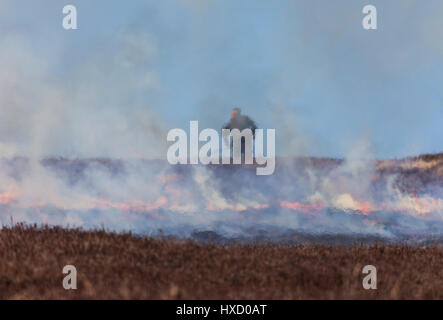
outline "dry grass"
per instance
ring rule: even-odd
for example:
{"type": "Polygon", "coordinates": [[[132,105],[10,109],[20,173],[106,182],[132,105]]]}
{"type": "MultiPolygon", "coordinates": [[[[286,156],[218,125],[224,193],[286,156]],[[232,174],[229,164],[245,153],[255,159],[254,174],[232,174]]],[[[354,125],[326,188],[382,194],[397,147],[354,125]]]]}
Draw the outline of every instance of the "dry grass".
{"type": "Polygon", "coordinates": [[[90,232],[75,230],[68,231],[60,228],[25,228],[20,226],[0,231],[0,298],[5,299],[206,299],[418,299],[443,299],[443,248],[432,247],[424,248],[393,246],[354,247],[350,248],[319,246],[228,246],[205,245],[192,242],[176,242],[131,236],[130,234],[116,234],[97,231],[90,232]],[[361,270],[366,263],[376,265],[378,272],[378,290],[364,290],[361,285],[363,276],[361,270]],[[68,264],[75,265],[78,272],[78,289],[67,291],[62,288],[62,267],[68,264]]]}

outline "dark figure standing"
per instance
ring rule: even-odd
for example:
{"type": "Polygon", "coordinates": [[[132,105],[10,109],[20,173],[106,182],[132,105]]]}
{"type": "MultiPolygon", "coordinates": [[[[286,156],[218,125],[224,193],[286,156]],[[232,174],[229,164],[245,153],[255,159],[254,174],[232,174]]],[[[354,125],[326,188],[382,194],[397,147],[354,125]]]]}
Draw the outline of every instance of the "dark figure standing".
{"type": "MultiPolygon", "coordinates": [[[[222,128],[231,130],[233,129],[237,129],[241,131],[245,129],[251,129],[254,137],[255,135],[255,131],[257,127],[254,121],[249,117],[241,114],[241,110],[238,108],[234,108],[231,112],[231,118],[229,122],[222,128]]],[[[241,154],[244,155],[245,151],[245,139],[246,138],[242,137],[241,142],[241,154]]],[[[232,153],[232,144],[231,146],[231,155],[232,153]]]]}

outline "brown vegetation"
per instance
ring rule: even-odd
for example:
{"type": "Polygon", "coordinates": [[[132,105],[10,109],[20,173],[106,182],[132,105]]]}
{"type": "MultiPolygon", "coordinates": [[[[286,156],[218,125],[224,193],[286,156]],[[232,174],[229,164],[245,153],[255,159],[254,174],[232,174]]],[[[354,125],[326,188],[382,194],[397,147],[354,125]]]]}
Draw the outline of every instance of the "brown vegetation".
{"type": "Polygon", "coordinates": [[[368,247],[353,247],[306,245],[295,246],[275,245],[241,245],[235,246],[207,245],[189,241],[180,242],[96,231],[67,230],[59,228],[28,228],[18,226],[11,229],[6,227],[0,231],[0,298],[5,299],[322,299],[443,299],[443,247],[374,246],[368,247]],[[362,267],[368,264],[376,265],[378,273],[378,290],[364,290],[362,286],[362,267]],[[69,264],[75,265],[78,272],[78,289],[66,291],[62,286],[62,267],[69,264]]]}

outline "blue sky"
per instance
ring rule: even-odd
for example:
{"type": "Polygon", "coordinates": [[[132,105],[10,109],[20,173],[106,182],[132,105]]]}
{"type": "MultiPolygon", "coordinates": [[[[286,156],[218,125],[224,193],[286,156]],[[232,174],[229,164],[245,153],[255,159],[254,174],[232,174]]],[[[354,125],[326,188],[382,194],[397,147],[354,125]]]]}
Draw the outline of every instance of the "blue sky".
{"type": "Polygon", "coordinates": [[[443,151],[443,92],[440,87],[443,79],[443,4],[440,0],[422,2],[413,0],[329,1],[310,0],[288,1],[169,0],[163,1],[47,1],[2,0],[0,4],[0,66],[5,71],[0,78],[0,153],[75,156],[149,156],[151,148],[163,152],[167,129],[188,127],[190,120],[199,120],[202,127],[220,128],[228,119],[230,109],[236,105],[257,121],[260,127],[276,129],[278,154],[326,156],[344,156],[364,140],[379,159],[443,151]],[[65,4],[74,4],[78,11],[78,30],[65,31],[62,27],[62,9],[65,4]],[[362,28],[362,8],[367,4],[376,5],[378,13],[378,30],[367,31],[362,28]]]}

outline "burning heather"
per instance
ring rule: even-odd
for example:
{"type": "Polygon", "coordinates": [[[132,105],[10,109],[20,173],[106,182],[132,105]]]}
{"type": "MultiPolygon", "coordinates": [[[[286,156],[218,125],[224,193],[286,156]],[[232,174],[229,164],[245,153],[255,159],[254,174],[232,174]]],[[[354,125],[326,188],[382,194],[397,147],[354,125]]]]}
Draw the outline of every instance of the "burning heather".
{"type": "Polygon", "coordinates": [[[443,238],[443,153],[398,160],[379,161],[354,157],[343,160],[320,158],[277,158],[275,173],[269,176],[256,176],[254,165],[218,165],[210,166],[170,165],[164,160],[131,160],[89,159],[71,160],[60,158],[52,158],[36,161],[24,158],[3,159],[0,163],[0,220],[3,225],[20,222],[28,224],[46,224],[89,229],[100,227],[114,231],[130,231],[150,236],[167,235],[179,238],[192,238],[202,241],[256,241],[334,243],[354,241],[370,242],[374,241],[422,243],[441,242],[443,238]]]}

